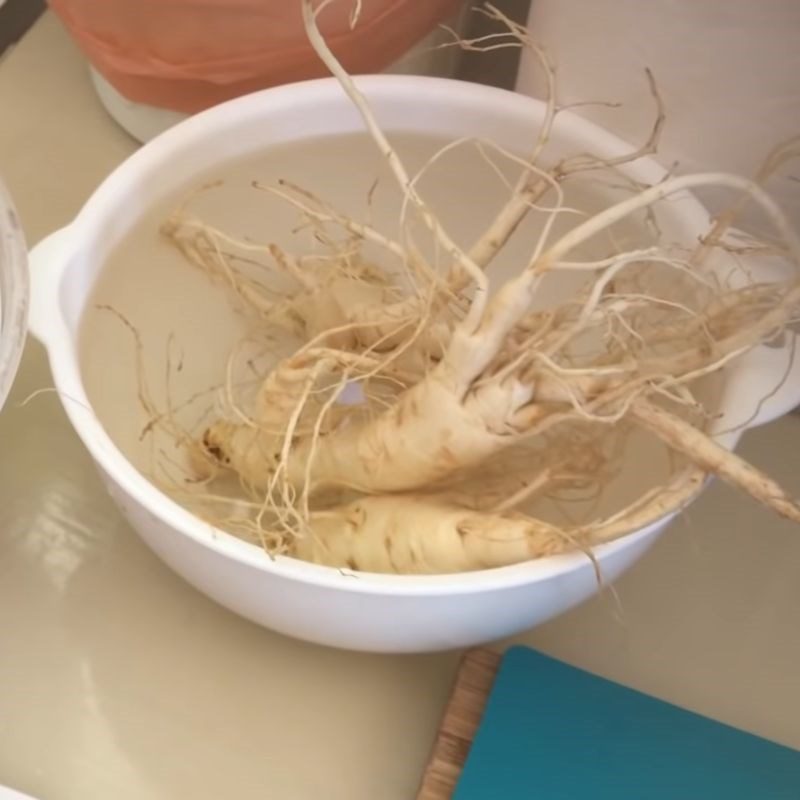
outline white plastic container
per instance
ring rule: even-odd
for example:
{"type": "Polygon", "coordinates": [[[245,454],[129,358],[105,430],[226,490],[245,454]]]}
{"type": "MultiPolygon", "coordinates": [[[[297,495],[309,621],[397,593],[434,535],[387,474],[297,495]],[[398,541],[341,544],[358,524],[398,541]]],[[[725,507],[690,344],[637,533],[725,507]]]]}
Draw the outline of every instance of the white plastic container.
{"type": "Polygon", "coordinates": [[[2,408],[10,390],[20,361],[26,337],[29,294],[28,259],[22,228],[11,199],[1,181],[0,184],[0,408],[2,408]]]}
{"type": "MultiPolygon", "coordinates": [[[[89,70],[92,84],[102,105],[111,117],[128,133],[140,142],[146,142],[189,116],[182,112],[132,101],[115,89],[91,64],[89,70]]],[[[460,52],[459,48],[442,46],[452,41],[452,35],[445,28],[437,26],[382,72],[386,74],[403,74],[450,78],[455,77],[459,62],[460,52]]],[[[470,16],[470,3],[463,3],[459,10],[445,22],[448,28],[461,34],[465,32],[470,16]]]]}
{"type": "MultiPolygon", "coordinates": [[[[190,118],[145,145],[103,182],[71,225],[45,239],[32,253],[32,331],[47,347],[56,388],[65,396],[64,409],[94,460],[110,494],[144,541],[173,569],[201,591],[238,614],[290,636],[344,648],[388,652],[421,652],[469,646],[518,633],[552,618],[593,595],[598,589],[593,564],[580,552],[499,569],[444,576],[343,575],[340,571],[285,558],[270,559],[257,547],[210,528],[147,481],[118,450],[89,405],[78,361],[77,334],[89,294],[110,250],[150,205],[193,178],[198,164],[223,163],[293,139],[362,130],[362,121],[335,81],[328,79],[272,89],[243,97],[190,118]]],[[[390,132],[413,131],[456,137],[468,134],[490,138],[513,150],[524,151],[545,110],[539,101],[490,87],[423,77],[371,76],[358,79],[382,126],[390,132]]],[[[800,398],[800,358],[781,388],[761,405],[761,387],[777,385],[789,362],[789,346],[780,349],[759,348],[729,368],[719,410],[737,419],[751,417],[750,425],[761,424],[789,410],[800,398]]],[[[609,158],[627,151],[625,143],[576,115],[561,114],[552,140],[571,151],[589,149],[609,158]]],[[[666,518],[595,551],[606,580],[613,580],[638,560],[671,520],[666,518]]],[[[692,242],[707,225],[708,215],[698,202],[688,195],[670,207],[672,232],[692,242]]],[[[657,183],[665,173],[655,162],[644,160],[624,169],[631,178],[657,183]]],[[[721,444],[733,448],[742,432],[720,435],[721,444]]]]}
{"type": "MultiPolygon", "coordinates": [[[[557,66],[558,95],[562,104],[590,101],[619,102],[617,109],[597,103],[576,109],[578,114],[610,129],[628,141],[641,142],[647,134],[653,107],[643,70],[651,68],[664,100],[667,115],[657,158],[664,167],[674,167],[677,173],[718,169],[752,177],[774,145],[800,133],[800,4],[795,0],[724,0],[535,0],[531,3],[527,24],[532,36],[544,45],[557,66]]],[[[791,219],[800,220],[800,194],[788,175],[797,175],[794,163],[768,186],[791,219]]],[[[523,50],[516,87],[519,92],[541,97],[543,77],[533,54],[523,50]]],[[[701,197],[713,212],[722,200],[714,191],[705,191],[701,197]]],[[[759,219],[758,214],[745,212],[751,223],[759,219]]]]}

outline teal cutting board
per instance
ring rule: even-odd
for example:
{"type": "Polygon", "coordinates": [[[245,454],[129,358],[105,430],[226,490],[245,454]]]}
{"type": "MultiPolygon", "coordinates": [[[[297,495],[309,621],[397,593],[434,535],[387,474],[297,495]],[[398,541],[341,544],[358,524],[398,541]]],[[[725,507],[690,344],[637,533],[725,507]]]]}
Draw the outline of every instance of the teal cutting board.
{"type": "MultiPolygon", "coordinates": [[[[800,752],[690,712],[593,675],[525,647],[513,647],[504,655],[481,721],[453,796],[454,800],[583,800],[800,800],[800,752]]],[[[786,698],[800,707],[800,698],[786,698]]]]}

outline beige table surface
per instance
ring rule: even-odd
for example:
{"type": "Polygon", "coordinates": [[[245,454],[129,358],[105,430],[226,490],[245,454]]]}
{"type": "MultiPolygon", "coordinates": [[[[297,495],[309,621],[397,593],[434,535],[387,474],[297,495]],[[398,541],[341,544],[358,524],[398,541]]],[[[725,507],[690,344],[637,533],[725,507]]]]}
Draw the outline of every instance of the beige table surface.
{"type": "MultiPolygon", "coordinates": [[[[458,654],[392,657],[345,653],[288,640],[231,615],[188,587],[149,552],[112,507],[54,395],[21,403],[33,391],[50,384],[43,348],[28,344],[14,393],[0,420],[0,781],[44,800],[168,800],[230,798],[389,800],[412,798],[454,673],[458,654]]],[[[619,607],[607,593],[521,639],[558,657],[706,714],[800,748],[800,532],[716,484],[618,585],[619,607]]],[[[19,208],[30,244],[68,221],[104,176],[134,149],[134,143],[107,118],[93,95],[82,60],[55,21],[46,15],[0,66],[0,170],[19,208]]],[[[792,416],[747,435],[743,452],[800,493],[800,416],[792,416]]]]}

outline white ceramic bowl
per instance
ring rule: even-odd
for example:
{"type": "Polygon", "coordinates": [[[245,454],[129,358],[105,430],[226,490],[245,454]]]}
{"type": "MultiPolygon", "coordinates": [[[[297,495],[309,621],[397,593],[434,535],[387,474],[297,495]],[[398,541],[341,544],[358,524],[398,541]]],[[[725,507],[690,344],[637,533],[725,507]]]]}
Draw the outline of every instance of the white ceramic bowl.
{"type": "MultiPolygon", "coordinates": [[[[147,144],[104,181],[72,224],[43,241],[32,253],[32,332],[47,346],[56,387],[66,396],[65,411],[96,463],[107,488],[139,535],[172,569],[204,593],[240,615],[290,636],[343,648],[389,652],[420,652],[462,647],[494,640],[529,629],[573,607],[598,591],[594,570],[584,554],[558,556],[505,568],[445,576],[344,575],[338,571],[286,558],[270,560],[260,549],[210,528],[154,487],[121,453],[90,409],[78,361],[76,338],[88,295],[109,251],[147,208],[193,178],[201,167],[240,158],[284,141],[363,129],[361,120],[334,80],[328,79],[272,89],[226,103],[183,122],[147,144]]],[[[525,151],[544,113],[541,102],[490,87],[432,78],[397,76],[368,76],[358,80],[386,131],[421,131],[455,138],[467,134],[489,138],[514,150],[525,151]]],[[[796,364],[784,386],[759,406],[763,388],[777,385],[789,362],[789,348],[760,348],[727,370],[720,408],[728,421],[748,419],[753,426],[783,414],[800,400],[800,371],[796,364]]],[[[665,519],[596,550],[605,578],[612,581],[645,553],[670,520],[665,519]]],[[[611,157],[628,151],[630,146],[584,120],[566,113],[559,116],[555,138],[573,150],[589,150],[611,157]]],[[[672,205],[673,229],[692,242],[709,221],[703,207],[689,195],[672,205]]],[[[656,163],[643,159],[625,170],[632,178],[656,183],[665,174],[656,163]]],[[[739,433],[719,437],[724,446],[734,447],[739,433]]]]}

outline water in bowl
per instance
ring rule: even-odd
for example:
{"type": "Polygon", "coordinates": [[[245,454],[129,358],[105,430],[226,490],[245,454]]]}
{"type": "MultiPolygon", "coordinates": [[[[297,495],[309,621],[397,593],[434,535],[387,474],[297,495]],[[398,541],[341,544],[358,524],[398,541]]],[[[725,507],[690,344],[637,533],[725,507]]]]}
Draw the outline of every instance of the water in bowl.
{"type": "MultiPolygon", "coordinates": [[[[364,134],[350,134],[318,140],[305,140],[272,148],[254,157],[208,170],[132,223],[128,233],[110,255],[96,283],[81,327],[80,360],[87,393],[97,416],[118,447],[137,468],[160,481],[182,481],[186,455],[158,425],[144,433],[156,409],[170,412],[185,429],[198,432],[224,375],[228,354],[247,332],[249,323],[236,311],[224,289],[194,267],[159,233],[160,226],[177,205],[186,201],[192,213],[233,236],[259,242],[274,242],[297,254],[319,246],[307,227],[298,230],[298,212],[286,202],[252,186],[254,180],[269,186],[283,178],[306,189],[358,220],[366,221],[397,239],[403,198],[378,151],[364,134]],[[120,315],[136,329],[142,349],[138,352],[135,339],[120,315]],[[197,192],[201,186],[219,182],[213,189],[197,192]]],[[[505,202],[518,169],[508,161],[467,145],[450,150],[423,175],[418,188],[445,228],[459,244],[467,248],[505,202]]],[[[605,494],[610,508],[664,479],[671,467],[662,447],[635,437],[629,442],[628,466],[605,494]]],[[[522,224],[489,272],[493,284],[517,272],[528,260],[541,233],[545,214],[533,213],[522,224]]],[[[447,142],[435,137],[402,133],[391,138],[412,174],[447,142]]],[[[564,204],[585,214],[602,209],[615,194],[610,188],[589,182],[566,188],[564,204]]],[[[538,302],[543,307],[574,292],[584,278],[576,274],[545,282],[538,302]]],[[[640,220],[615,227],[611,232],[618,247],[643,241],[647,235],[640,220]]],[[[610,241],[607,235],[594,239],[574,254],[575,259],[606,256],[610,241]]],[[[566,213],[558,217],[550,238],[575,225],[581,215],[566,213]]],[[[563,510],[539,505],[538,512],[557,517],[563,510]]],[[[369,255],[380,258],[374,247],[369,255]]]]}

